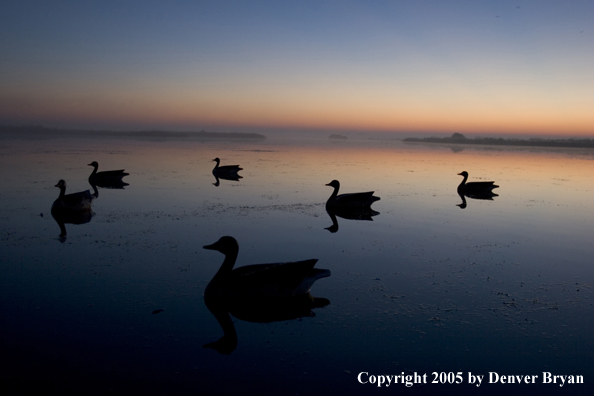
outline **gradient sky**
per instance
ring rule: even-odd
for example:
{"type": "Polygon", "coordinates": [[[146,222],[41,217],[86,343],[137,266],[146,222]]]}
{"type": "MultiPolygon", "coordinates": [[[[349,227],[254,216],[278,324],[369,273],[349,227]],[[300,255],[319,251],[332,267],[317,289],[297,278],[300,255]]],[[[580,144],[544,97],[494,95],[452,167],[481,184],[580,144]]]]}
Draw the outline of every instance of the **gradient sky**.
{"type": "Polygon", "coordinates": [[[230,130],[272,130],[417,131],[585,135],[594,137],[594,0],[521,0],[299,1],[18,1],[3,2],[0,14],[0,122],[117,129],[230,130]]]}

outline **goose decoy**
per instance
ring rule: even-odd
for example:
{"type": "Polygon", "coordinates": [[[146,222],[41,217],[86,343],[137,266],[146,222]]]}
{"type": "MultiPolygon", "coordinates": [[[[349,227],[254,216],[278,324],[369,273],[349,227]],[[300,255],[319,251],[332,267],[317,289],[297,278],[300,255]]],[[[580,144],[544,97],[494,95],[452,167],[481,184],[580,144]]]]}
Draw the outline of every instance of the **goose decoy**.
{"type": "Polygon", "coordinates": [[[236,180],[242,177],[236,174],[241,170],[244,170],[238,165],[230,165],[220,166],[220,159],[217,157],[211,161],[217,162],[212,172],[214,176],[220,178],[225,179],[236,180]]]}
{"type": "Polygon", "coordinates": [[[87,165],[92,166],[94,169],[88,179],[89,183],[93,186],[105,187],[110,188],[122,188],[129,184],[124,182],[123,182],[122,178],[130,174],[122,170],[116,170],[104,171],[98,172],[98,163],[94,161],[87,165]]]}
{"type": "Polygon", "coordinates": [[[252,322],[265,323],[290,320],[308,316],[315,316],[311,309],[325,306],[331,303],[326,298],[314,298],[309,291],[314,282],[321,278],[330,276],[330,270],[314,269],[317,259],[313,259],[295,262],[251,265],[233,269],[239,250],[237,242],[233,237],[225,236],[215,243],[203,248],[218,251],[226,255],[223,264],[207,286],[204,294],[206,306],[215,317],[225,333],[219,340],[204,345],[205,348],[212,348],[223,354],[230,354],[237,347],[237,334],[229,313],[239,319],[252,322]]]}
{"type": "Polygon", "coordinates": [[[330,270],[314,269],[317,259],[312,259],[294,262],[248,265],[233,270],[239,251],[238,242],[231,236],[223,236],[215,243],[203,247],[206,249],[219,251],[225,255],[223,264],[207,286],[205,292],[205,300],[214,299],[226,301],[241,299],[291,298],[307,294],[315,281],[321,278],[330,276],[330,270]]]}
{"type": "Polygon", "coordinates": [[[54,186],[60,189],[59,197],[55,200],[52,206],[52,211],[92,211],[92,204],[94,197],[89,190],[70,194],[65,194],[66,188],[66,181],[61,180],[54,186]]]}
{"type": "Polygon", "coordinates": [[[51,212],[52,216],[58,224],[60,228],[60,241],[64,243],[67,234],[65,224],[82,224],[90,222],[93,215],[92,208],[92,202],[96,197],[88,190],[71,194],[65,194],[66,184],[65,180],[61,180],[54,186],[60,188],[60,195],[54,202],[51,208],[51,212]]]}
{"type": "Polygon", "coordinates": [[[466,182],[468,178],[468,173],[465,170],[457,175],[463,176],[463,180],[456,189],[460,195],[465,195],[470,197],[474,194],[482,195],[490,193],[494,188],[498,188],[500,186],[495,185],[493,181],[470,182],[468,183],[466,182]]]}
{"type": "Polygon", "coordinates": [[[373,196],[374,192],[351,193],[338,195],[340,184],[337,180],[334,180],[326,185],[335,188],[332,194],[326,202],[326,208],[348,210],[359,210],[363,208],[369,208],[373,202],[381,199],[379,197],[373,196]]]}

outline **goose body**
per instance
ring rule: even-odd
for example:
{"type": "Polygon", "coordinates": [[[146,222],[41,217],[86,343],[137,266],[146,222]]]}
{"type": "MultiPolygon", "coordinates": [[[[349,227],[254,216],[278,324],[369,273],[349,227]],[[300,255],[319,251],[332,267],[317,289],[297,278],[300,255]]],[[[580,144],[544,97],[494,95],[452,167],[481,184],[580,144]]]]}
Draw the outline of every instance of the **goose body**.
{"type": "Polygon", "coordinates": [[[129,184],[123,182],[122,178],[130,174],[122,170],[116,170],[104,171],[98,172],[98,163],[94,161],[87,165],[94,168],[91,174],[88,179],[90,184],[94,186],[96,185],[102,187],[117,187],[121,188],[129,184]]]}
{"type": "Polygon", "coordinates": [[[238,165],[230,165],[220,166],[220,158],[216,158],[211,161],[217,162],[212,172],[215,177],[225,178],[234,176],[242,178],[236,174],[243,169],[238,165]]]}
{"type": "Polygon", "coordinates": [[[312,259],[294,262],[248,265],[233,270],[237,257],[239,248],[236,240],[232,237],[224,236],[215,243],[203,247],[206,249],[219,251],[225,255],[224,262],[216,274],[207,286],[205,292],[205,299],[209,300],[228,301],[239,299],[288,299],[307,294],[315,281],[321,278],[330,276],[330,270],[314,269],[317,259],[312,259]]]}
{"type": "Polygon", "coordinates": [[[61,180],[54,186],[60,189],[59,197],[55,200],[52,206],[52,212],[59,211],[91,211],[94,197],[89,190],[70,194],[66,194],[66,181],[61,180]]]}
{"type": "Polygon", "coordinates": [[[367,192],[342,194],[338,195],[340,184],[337,180],[334,180],[326,185],[335,188],[332,194],[326,202],[326,207],[330,208],[346,210],[353,209],[369,208],[373,202],[381,199],[379,197],[373,196],[374,192],[373,191],[367,192]]]}
{"type": "Polygon", "coordinates": [[[203,247],[206,249],[219,251],[226,256],[219,270],[207,286],[204,295],[206,305],[222,327],[224,334],[219,340],[204,345],[205,348],[212,348],[223,354],[230,354],[237,346],[237,333],[229,314],[246,321],[264,323],[288,320],[315,315],[311,310],[330,304],[329,299],[312,297],[309,291],[314,282],[321,278],[330,276],[330,270],[314,269],[317,259],[313,259],[294,262],[250,265],[233,269],[239,250],[237,241],[233,237],[225,236],[215,243],[203,247]]]}
{"type": "Polygon", "coordinates": [[[474,194],[481,194],[490,193],[494,188],[498,188],[499,186],[494,184],[494,181],[470,182],[467,183],[468,175],[469,174],[465,170],[457,175],[464,176],[462,181],[457,188],[458,193],[461,195],[465,195],[470,196],[474,194]]]}

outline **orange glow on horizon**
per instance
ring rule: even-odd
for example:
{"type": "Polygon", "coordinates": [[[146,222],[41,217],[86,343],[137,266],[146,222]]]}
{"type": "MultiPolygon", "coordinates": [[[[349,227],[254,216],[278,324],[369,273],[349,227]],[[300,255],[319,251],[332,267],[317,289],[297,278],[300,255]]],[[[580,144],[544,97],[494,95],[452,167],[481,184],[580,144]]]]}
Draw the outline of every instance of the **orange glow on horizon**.
{"type": "Polygon", "coordinates": [[[162,129],[191,128],[200,130],[209,128],[318,130],[339,131],[444,132],[592,136],[594,132],[594,114],[578,107],[555,108],[552,104],[547,106],[527,104],[522,107],[509,104],[496,107],[491,103],[454,101],[447,103],[437,101],[405,100],[401,98],[344,98],[332,100],[328,97],[321,97],[314,101],[293,97],[282,100],[271,97],[255,97],[251,102],[240,97],[232,100],[222,94],[218,97],[175,96],[171,93],[165,93],[157,99],[149,95],[143,96],[124,94],[93,98],[64,97],[60,98],[39,98],[25,106],[17,101],[2,103],[7,105],[0,112],[0,117],[34,121],[38,123],[76,123],[124,125],[128,128],[135,125],[152,125],[162,129]]]}

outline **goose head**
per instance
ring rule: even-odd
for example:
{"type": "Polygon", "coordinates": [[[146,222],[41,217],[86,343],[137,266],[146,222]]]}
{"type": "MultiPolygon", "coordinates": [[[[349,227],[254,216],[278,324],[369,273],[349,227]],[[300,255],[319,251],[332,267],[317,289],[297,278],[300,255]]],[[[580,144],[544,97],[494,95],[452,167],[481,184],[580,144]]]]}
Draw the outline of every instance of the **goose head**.
{"type": "Polygon", "coordinates": [[[462,172],[457,174],[466,178],[468,177],[468,173],[466,171],[464,171],[462,172]]]}
{"type": "Polygon", "coordinates": [[[217,163],[217,166],[220,162],[220,160],[217,156],[217,158],[214,158],[212,161],[217,163]]]}
{"type": "Polygon", "coordinates": [[[98,168],[98,163],[95,161],[92,162],[87,165],[90,166],[91,166],[95,168],[98,168]]]}
{"type": "Polygon", "coordinates": [[[65,189],[66,187],[66,182],[62,179],[54,186],[59,188],[61,189],[65,189]]]}
{"type": "Polygon", "coordinates": [[[336,189],[337,189],[340,187],[340,183],[337,180],[333,180],[329,183],[324,185],[329,186],[330,186],[336,189]]]}
{"type": "Polygon", "coordinates": [[[204,249],[213,250],[219,251],[225,255],[231,254],[233,253],[237,253],[239,248],[237,242],[234,237],[227,236],[223,236],[216,242],[214,244],[203,246],[204,249]]]}

